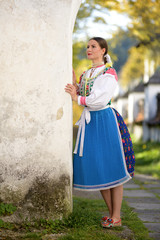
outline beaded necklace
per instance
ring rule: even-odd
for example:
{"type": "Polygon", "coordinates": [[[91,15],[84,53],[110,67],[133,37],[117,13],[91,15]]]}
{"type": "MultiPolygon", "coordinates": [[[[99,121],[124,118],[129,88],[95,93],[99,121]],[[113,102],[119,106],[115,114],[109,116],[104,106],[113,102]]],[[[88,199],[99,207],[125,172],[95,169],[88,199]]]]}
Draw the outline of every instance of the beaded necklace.
{"type": "MultiPolygon", "coordinates": [[[[87,79],[93,79],[91,78],[93,77],[86,78],[86,75],[87,71],[91,69],[92,68],[94,67],[90,66],[88,68],[84,73],[85,75],[85,79],[89,80],[87,79]]],[[[112,63],[106,63],[105,66],[107,68],[112,67],[112,63]]],[[[94,77],[93,78],[95,78],[96,78],[100,73],[104,71],[103,69],[94,77]]],[[[102,65],[100,66],[95,67],[95,69],[99,67],[104,66],[102,65]]]]}

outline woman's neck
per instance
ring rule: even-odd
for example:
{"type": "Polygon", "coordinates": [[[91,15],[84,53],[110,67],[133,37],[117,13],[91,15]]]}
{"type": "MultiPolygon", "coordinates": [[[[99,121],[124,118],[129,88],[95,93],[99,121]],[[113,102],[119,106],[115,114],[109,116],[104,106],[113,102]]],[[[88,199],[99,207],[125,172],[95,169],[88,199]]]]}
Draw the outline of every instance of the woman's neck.
{"type": "Polygon", "coordinates": [[[92,62],[92,67],[97,67],[105,64],[104,63],[103,61],[99,62],[92,62]]]}

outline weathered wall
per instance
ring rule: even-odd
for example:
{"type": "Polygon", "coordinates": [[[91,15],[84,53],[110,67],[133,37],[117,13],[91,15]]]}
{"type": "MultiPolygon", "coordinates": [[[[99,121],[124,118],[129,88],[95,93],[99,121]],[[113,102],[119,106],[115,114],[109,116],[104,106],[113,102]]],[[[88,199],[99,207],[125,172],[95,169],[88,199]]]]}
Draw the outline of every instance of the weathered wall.
{"type": "Polygon", "coordinates": [[[142,99],[144,99],[144,93],[140,92],[132,92],[134,93],[130,93],[128,97],[128,119],[129,123],[131,123],[132,124],[136,118],[138,114],[139,110],[138,101],[142,99]]]}
{"type": "Polygon", "coordinates": [[[160,85],[158,84],[148,84],[145,88],[145,103],[144,108],[145,106],[145,121],[153,119],[156,115],[157,111],[157,98],[156,98],[158,93],[160,92],[160,85]]]}
{"type": "Polygon", "coordinates": [[[0,200],[6,202],[11,202],[21,207],[25,216],[35,216],[59,218],[71,211],[72,207],[72,197],[71,193],[72,185],[72,109],[70,96],[64,92],[64,88],[67,82],[72,82],[72,32],[76,15],[81,1],[76,0],[2,0],[0,2],[0,200]]]}

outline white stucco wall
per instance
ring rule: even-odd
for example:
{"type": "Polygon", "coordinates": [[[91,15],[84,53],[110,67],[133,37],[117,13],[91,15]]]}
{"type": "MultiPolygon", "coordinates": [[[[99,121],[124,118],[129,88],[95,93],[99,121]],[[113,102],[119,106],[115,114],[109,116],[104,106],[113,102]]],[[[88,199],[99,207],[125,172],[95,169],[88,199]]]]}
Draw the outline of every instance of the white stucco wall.
{"type": "Polygon", "coordinates": [[[144,116],[143,133],[143,140],[145,141],[152,140],[150,141],[155,141],[159,142],[160,140],[160,130],[158,126],[155,127],[151,126],[153,127],[148,126],[148,125],[145,121],[151,120],[156,116],[157,110],[157,95],[160,91],[160,85],[158,84],[150,84],[145,87],[145,92],[144,113],[145,113],[144,116]]]}
{"type": "Polygon", "coordinates": [[[144,93],[138,92],[132,92],[134,93],[130,93],[128,97],[128,119],[129,123],[131,123],[132,124],[137,116],[138,114],[138,102],[140,99],[144,99],[144,93]]]}
{"type": "Polygon", "coordinates": [[[34,215],[38,212],[39,216],[51,216],[57,218],[71,211],[72,205],[71,191],[72,187],[72,105],[70,96],[64,92],[64,88],[67,83],[72,81],[72,32],[76,15],[81,2],[80,0],[4,0],[0,0],[0,7],[0,102],[0,196],[0,200],[7,202],[11,202],[23,206],[28,213],[31,208],[34,215]]]}
{"type": "Polygon", "coordinates": [[[122,115],[123,118],[127,118],[128,114],[128,97],[126,98],[119,98],[117,101],[117,108],[118,112],[122,115]]]}
{"type": "Polygon", "coordinates": [[[160,84],[150,84],[145,87],[145,100],[144,104],[145,110],[145,120],[150,120],[156,116],[157,108],[157,99],[156,97],[159,92],[160,94],[160,84]]]}

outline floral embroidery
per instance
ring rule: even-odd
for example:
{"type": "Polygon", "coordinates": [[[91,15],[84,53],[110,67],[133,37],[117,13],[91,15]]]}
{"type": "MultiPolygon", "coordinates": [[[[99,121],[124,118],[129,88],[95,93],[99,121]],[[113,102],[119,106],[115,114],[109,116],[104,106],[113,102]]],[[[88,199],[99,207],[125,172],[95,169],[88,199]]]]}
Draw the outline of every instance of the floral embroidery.
{"type": "MultiPolygon", "coordinates": [[[[80,75],[79,88],[79,92],[81,96],[89,96],[91,91],[94,84],[95,79],[99,76],[104,75],[106,73],[108,73],[114,75],[117,80],[117,77],[116,72],[113,68],[109,67],[107,67],[98,74],[95,77],[91,78],[86,78],[86,75],[87,71],[83,72],[81,76],[80,75]]],[[[108,103],[111,104],[111,103],[112,102],[108,103]]]]}
{"type": "Polygon", "coordinates": [[[130,135],[126,125],[121,115],[113,108],[114,111],[116,115],[120,132],[121,133],[122,141],[125,157],[127,168],[128,171],[133,178],[134,173],[135,159],[133,147],[130,135]]]}

